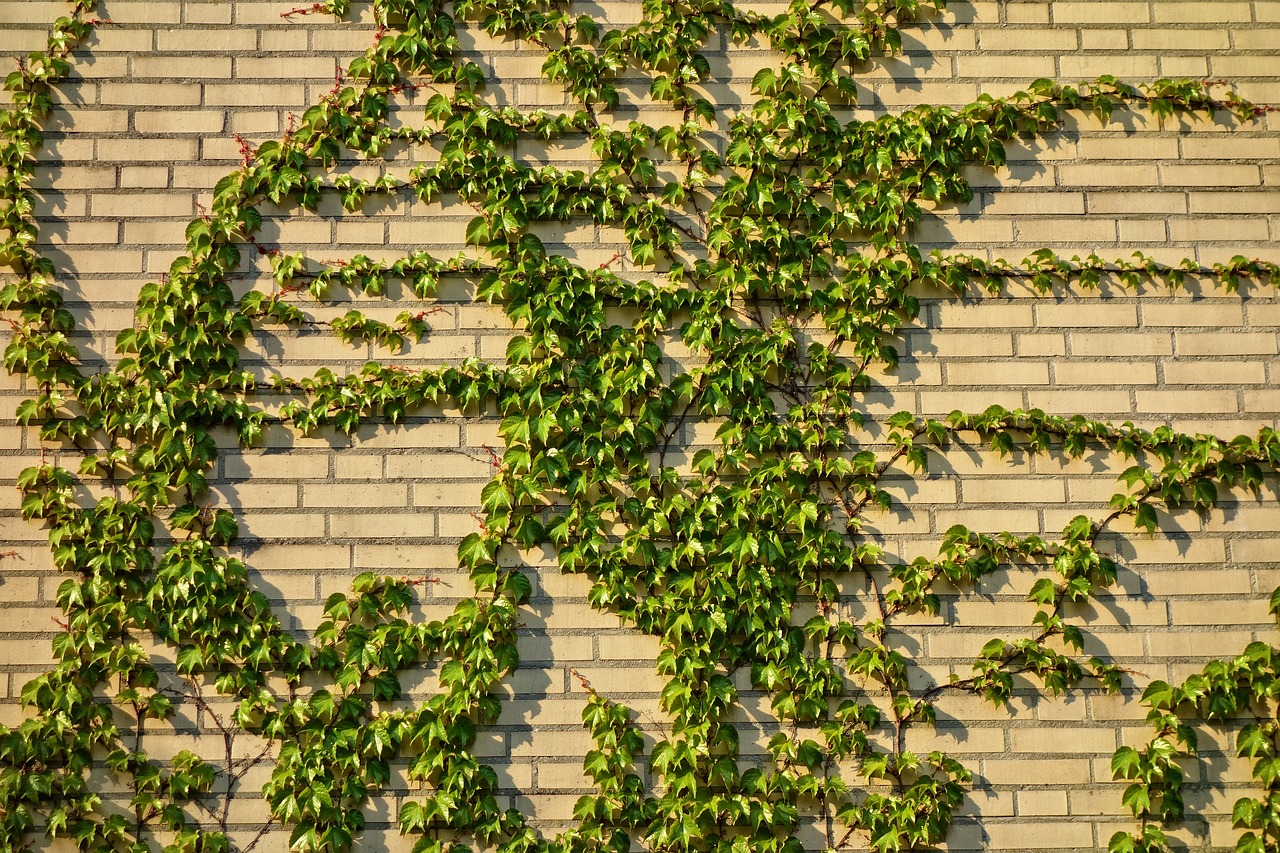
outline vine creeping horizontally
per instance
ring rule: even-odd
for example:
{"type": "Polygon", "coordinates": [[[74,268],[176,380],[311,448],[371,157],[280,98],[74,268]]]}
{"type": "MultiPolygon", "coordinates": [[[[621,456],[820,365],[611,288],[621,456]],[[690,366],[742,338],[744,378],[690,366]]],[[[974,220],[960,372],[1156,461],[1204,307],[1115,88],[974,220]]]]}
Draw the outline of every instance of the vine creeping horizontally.
{"type": "MultiPolygon", "coordinates": [[[[870,417],[864,396],[874,371],[897,365],[896,336],[918,317],[917,288],[998,290],[1007,278],[1026,278],[1043,292],[1063,283],[1179,284],[1185,276],[1280,281],[1275,264],[1241,257],[1218,267],[1034,255],[1019,265],[921,252],[910,236],[926,205],[972,198],[966,168],[1000,166],[1008,137],[1053,133],[1064,111],[1232,112],[1247,122],[1258,108],[1193,81],[1049,83],[956,109],[924,105],[864,122],[840,117],[858,93],[857,67],[899,47],[898,22],[916,14],[917,0],[796,2],[775,16],[743,10],[729,0],[644,0],[642,23],[617,28],[575,13],[567,0],[374,0],[377,31],[343,78],[280,139],[245,148],[245,164],[220,181],[167,277],[144,287],[111,371],[89,375],[78,362],[52,264],[39,253],[30,185],[53,87],[92,25],[93,0],[79,0],[6,84],[13,101],[1,124],[3,256],[16,272],[0,296],[15,325],[4,363],[36,391],[18,417],[82,459],[76,471],[46,461],[22,473],[23,515],[48,525],[66,628],[53,643],[58,665],[23,688],[26,722],[0,732],[0,846],[23,850],[42,834],[74,838],[81,850],[249,851],[264,835],[232,839],[227,806],[251,762],[233,743],[245,737],[276,758],[263,794],[297,850],[348,850],[363,828],[368,799],[391,784],[397,760],[426,791],[402,805],[397,821],[419,850],[582,851],[802,851],[813,837],[827,849],[914,850],[943,843],[974,774],[950,754],[908,750],[908,731],[932,727],[939,694],[967,690],[1000,705],[1026,686],[1057,695],[1087,681],[1116,691],[1126,676],[1112,661],[1086,655],[1080,605],[1115,582],[1118,569],[1097,539],[1122,521],[1154,533],[1160,510],[1214,506],[1221,488],[1257,489],[1280,463],[1280,435],[1269,429],[1230,440],[999,407],[936,419],[870,417]],[[227,546],[238,536],[234,513],[204,504],[219,428],[251,446],[273,422],[301,431],[392,422],[436,403],[500,413],[504,447],[482,496],[483,524],[458,549],[476,590],[444,621],[409,621],[416,581],[365,574],[326,603],[323,621],[305,642],[284,630],[227,546]],[[532,584],[512,555],[546,546],[591,584],[590,602],[660,640],[661,705],[671,724],[648,750],[629,710],[590,689],[582,717],[595,743],[583,766],[597,792],[578,801],[573,828],[547,839],[500,799],[498,776],[475,755],[476,732],[500,716],[496,687],[518,664],[516,633],[532,584]],[[919,471],[956,442],[980,440],[1005,453],[1076,457],[1099,448],[1130,460],[1108,514],[1076,517],[1054,538],[950,528],[936,557],[891,562],[863,525],[871,512],[893,504],[885,479],[919,471]],[[371,361],[360,373],[262,381],[241,367],[237,346],[259,326],[327,325],[339,337],[395,349],[426,332],[424,315],[404,311],[393,325],[353,312],[322,323],[304,308],[303,291],[323,302],[340,289],[378,296],[396,279],[426,301],[450,278],[474,283],[479,298],[501,306],[517,330],[500,365],[476,359],[417,371],[371,361]],[[472,208],[466,249],[447,259],[416,251],[390,263],[359,256],[334,265],[257,244],[262,203],[313,209],[329,195],[351,211],[389,195],[472,208]],[[940,611],[939,583],[972,590],[1007,566],[1037,571],[1025,637],[989,641],[967,671],[936,685],[922,677],[898,629],[905,617],[940,611]],[[572,108],[530,111],[488,103],[485,70],[458,55],[458,27],[479,27],[544,51],[544,78],[564,86],[572,108]],[[710,43],[721,35],[767,42],[777,59],[753,78],[754,104],[727,115],[701,94],[710,43]],[[625,235],[627,272],[585,267],[547,249],[530,224],[585,219],[625,235]],[[196,706],[223,736],[224,754],[150,757],[140,749],[147,723],[172,715],[176,703],[196,706]],[[731,718],[745,672],[780,724],[760,760],[746,760],[731,718]],[[584,170],[530,164],[511,155],[518,141],[587,138],[597,163],[584,170]],[[619,76],[642,72],[672,121],[659,127],[619,119],[619,76]],[[237,298],[228,282],[248,245],[270,257],[269,285],[237,298]],[[400,673],[426,659],[439,662],[440,691],[422,704],[404,701],[400,673]],[[418,85],[431,86],[421,125],[387,122],[392,101],[418,85]],[[380,157],[394,142],[438,152],[402,175],[380,157]],[[132,793],[127,811],[106,808],[92,781],[104,770],[132,793]],[[382,165],[382,178],[364,181],[340,168],[353,155],[382,165]],[[143,647],[152,637],[172,650],[174,666],[158,665],[143,647]],[[707,447],[689,443],[695,425],[712,428],[707,447]],[[85,506],[78,483],[110,495],[85,506]]],[[[1153,740],[1114,755],[1138,829],[1111,838],[1112,851],[1165,849],[1162,822],[1182,817],[1180,757],[1195,747],[1191,716],[1218,722],[1256,713],[1238,737],[1263,792],[1236,805],[1240,850],[1276,850],[1280,840],[1280,725],[1274,717],[1278,652],[1261,642],[1180,685],[1148,688],[1153,740]]],[[[348,0],[332,0],[292,12],[347,14],[348,0]]]]}

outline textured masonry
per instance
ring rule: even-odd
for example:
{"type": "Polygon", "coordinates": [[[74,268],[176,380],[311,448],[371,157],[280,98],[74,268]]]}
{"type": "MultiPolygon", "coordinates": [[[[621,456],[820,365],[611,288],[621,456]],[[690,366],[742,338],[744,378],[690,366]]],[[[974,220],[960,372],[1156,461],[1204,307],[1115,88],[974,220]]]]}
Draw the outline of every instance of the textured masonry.
{"type": "MultiPolygon", "coordinates": [[[[76,342],[89,364],[108,362],[141,284],[164,273],[215,183],[240,162],[237,134],[256,143],[280,135],[372,38],[373,21],[360,3],[350,21],[280,16],[292,5],[272,0],[189,2],[104,0],[100,17],[111,19],[76,56],[38,171],[42,229],[83,333],[76,342]]],[[[871,412],[934,415],[996,403],[1230,436],[1280,424],[1280,301],[1263,288],[1237,295],[1193,282],[1185,291],[1131,293],[1114,286],[1042,297],[1015,284],[1002,295],[948,299],[926,292],[922,323],[904,333],[902,364],[868,395],[871,412]]],[[[940,209],[920,227],[920,237],[937,247],[1017,260],[1038,248],[1124,258],[1137,248],[1163,261],[1219,262],[1238,254],[1280,260],[1280,114],[1237,127],[1230,120],[1154,120],[1119,110],[1109,124],[1072,113],[1062,133],[1010,146],[1008,167],[972,176],[978,191],[972,203],[940,209]]],[[[236,510],[245,535],[236,547],[289,626],[303,632],[318,623],[323,601],[361,571],[434,576],[421,613],[442,616],[470,587],[455,561],[456,542],[470,530],[498,437],[496,420],[425,411],[394,430],[363,428],[355,438],[270,432],[263,449],[241,450],[227,436],[211,500],[236,510]]],[[[925,102],[958,104],[1015,90],[1040,77],[1229,77],[1246,99],[1280,103],[1280,2],[1118,2],[955,2],[952,9],[906,29],[903,55],[866,68],[859,116],[925,102]]],[[[1183,676],[1276,632],[1264,600],[1280,582],[1280,515],[1273,483],[1258,500],[1244,493],[1207,514],[1163,517],[1161,535],[1115,537],[1122,582],[1089,613],[1092,646],[1134,671],[1133,682],[1183,676]]],[[[1055,700],[1015,701],[1012,715],[966,695],[942,698],[937,743],[974,767],[979,783],[949,839],[952,849],[1093,849],[1130,823],[1108,765],[1116,746],[1145,739],[1140,705],[1085,690],[1055,700]]],[[[585,603],[586,579],[557,574],[551,561],[531,568],[537,582],[500,727],[483,735],[479,751],[498,771],[516,805],[550,824],[565,821],[583,787],[582,691],[571,670],[640,711],[644,725],[658,725],[654,642],[585,603]]],[[[1115,489],[1114,459],[1087,457],[1075,462],[1005,458],[977,448],[934,467],[929,479],[898,490],[911,509],[873,518],[890,554],[906,558],[935,551],[940,534],[962,518],[975,529],[1055,532],[1082,510],[1101,510],[1115,489]]],[[[18,518],[16,490],[0,491],[0,549],[15,552],[0,565],[0,723],[17,721],[21,684],[48,665],[57,585],[41,529],[18,518]]],[[[473,212],[400,202],[344,217],[336,204],[314,213],[269,209],[260,241],[320,258],[397,256],[412,246],[454,251],[473,212]]],[[[1014,572],[985,583],[982,595],[949,595],[941,615],[908,628],[931,675],[963,670],[985,640],[1027,624],[1030,578],[1014,572]]],[[[503,313],[460,292],[444,292],[425,340],[390,358],[406,365],[503,355],[508,333],[503,313]]],[[[244,351],[247,366],[263,375],[351,371],[384,353],[312,332],[260,334],[244,351]]],[[[1187,768],[1192,779],[1211,766],[1222,786],[1194,790],[1184,837],[1196,849],[1234,844],[1229,809],[1249,778],[1245,765],[1229,761],[1231,738],[1207,729],[1201,736],[1208,758],[1187,768]]],[[[466,29],[462,48],[496,76],[493,98],[522,105],[560,105],[561,89],[540,81],[538,52],[466,29]]],[[[8,484],[49,449],[13,421],[23,379],[0,374],[0,481],[8,484]]],[[[1,1],[0,54],[37,49],[62,5],[44,0],[1,1]]],[[[712,94],[724,104],[741,103],[766,55],[759,49],[729,47],[712,58],[712,94]]],[[[584,265],[607,262],[621,246],[619,236],[572,223],[538,231],[584,265]]],[[[397,796],[412,794],[404,780],[374,808],[359,850],[407,849],[392,826],[397,796]]],[[[148,739],[147,751],[162,757],[210,735],[195,714],[182,715],[148,739]]],[[[270,769],[246,776],[234,808],[247,833],[268,816],[255,794],[270,769]]],[[[625,24],[638,17],[639,2],[580,3],[584,13],[625,24]]],[[[386,302],[354,298],[373,318],[432,307],[395,294],[386,302]]],[[[518,153],[560,164],[589,163],[589,149],[563,146],[518,153]]],[[[747,699],[742,723],[768,731],[769,711],[747,699]]],[[[403,103],[394,120],[413,121],[422,99],[403,103]]],[[[249,257],[242,285],[249,288],[262,260],[249,257]]],[[[429,693],[434,674],[424,670],[410,687],[429,693]]],[[[286,849],[282,832],[261,849],[286,849]]],[[[691,446],[713,435],[691,430],[691,446]]]]}

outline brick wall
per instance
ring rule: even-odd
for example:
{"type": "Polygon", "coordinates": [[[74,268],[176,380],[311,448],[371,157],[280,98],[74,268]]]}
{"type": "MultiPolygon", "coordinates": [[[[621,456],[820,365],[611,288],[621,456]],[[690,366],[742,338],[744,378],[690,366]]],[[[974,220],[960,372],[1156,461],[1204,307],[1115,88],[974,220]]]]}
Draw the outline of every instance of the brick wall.
{"type": "MultiPolygon", "coordinates": [[[[76,59],[42,157],[39,209],[48,246],[82,330],[76,341],[90,364],[108,363],[140,286],[164,272],[181,251],[184,227],[240,158],[236,134],[256,142],[279,136],[371,39],[372,21],[365,5],[346,23],[313,16],[284,20],[279,0],[104,2],[100,16],[110,18],[76,59]]],[[[1235,654],[1251,639],[1275,639],[1264,599],[1280,581],[1280,516],[1270,484],[1260,499],[1238,494],[1210,513],[1161,517],[1161,535],[1113,537],[1123,568],[1118,588],[1075,616],[1089,623],[1089,646],[1135,671],[1124,698],[1077,690],[1060,699],[1016,698],[1010,713],[960,694],[939,700],[939,734],[919,739],[957,753],[979,779],[950,841],[955,849],[1090,849],[1130,823],[1107,764],[1116,746],[1146,739],[1134,693],[1150,678],[1184,677],[1210,658],[1235,654]]],[[[1042,296],[1014,284],[1002,295],[954,299],[924,292],[922,322],[904,333],[902,364],[867,395],[872,412],[935,415],[997,403],[1229,435],[1278,425],[1280,304],[1266,288],[1235,294],[1195,281],[1183,291],[1068,290],[1042,296]]],[[[1280,259],[1280,120],[1154,119],[1119,111],[1109,124],[1071,113],[1060,134],[1010,144],[1007,168],[973,173],[975,199],[928,216],[919,233],[929,245],[1017,261],[1039,247],[1124,258],[1137,248],[1164,261],[1218,262],[1238,254],[1280,259]]],[[[270,431],[265,447],[246,451],[226,440],[211,499],[236,510],[244,535],[236,548],[293,629],[314,628],[324,599],[360,571],[437,576],[420,610],[437,618],[470,589],[454,558],[490,471],[488,447],[501,446],[495,419],[422,411],[398,428],[363,428],[355,438],[270,431]]],[[[1006,94],[1039,77],[1230,77],[1246,99],[1280,103],[1280,2],[956,2],[951,10],[905,30],[905,55],[867,67],[859,116],[922,102],[961,104],[983,93],[1006,94]]],[[[641,711],[644,725],[658,727],[656,641],[587,606],[585,578],[559,575],[550,561],[530,567],[537,583],[500,727],[482,734],[480,751],[497,769],[515,804],[549,823],[564,822],[583,787],[580,672],[598,689],[641,711]]],[[[1102,511],[1115,488],[1115,459],[1092,455],[1071,463],[962,448],[936,459],[929,477],[896,486],[908,508],[872,519],[891,556],[933,553],[942,532],[960,520],[977,529],[1056,533],[1073,514],[1102,511]]],[[[49,665],[57,583],[40,528],[18,518],[16,490],[0,491],[0,549],[17,551],[0,572],[0,723],[22,718],[16,696],[27,678],[49,665]]],[[[312,213],[266,207],[262,242],[318,258],[398,256],[411,246],[455,252],[472,211],[400,202],[344,217],[336,204],[312,213]]],[[[961,672],[991,636],[1021,636],[1034,608],[1024,600],[1034,576],[1016,571],[992,578],[977,595],[946,594],[942,616],[906,626],[903,636],[931,678],[961,672]]],[[[402,297],[351,300],[374,318],[438,305],[425,341],[389,358],[410,365],[505,353],[504,315],[454,287],[430,305],[402,297]]],[[[262,332],[245,349],[246,366],[264,376],[352,370],[386,353],[315,332],[262,332]]],[[[1245,764],[1228,760],[1230,735],[1203,733],[1208,759],[1187,764],[1192,780],[1209,768],[1221,783],[1196,788],[1187,799],[1196,817],[1179,833],[1194,850],[1233,844],[1229,809],[1249,779],[1245,764]]],[[[522,105],[563,103],[562,92],[538,79],[539,55],[469,28],[463,47],[495,73],[493,97],[522,105]]],[[[23,380],[4,374],[0,381],[0,480],[9,483],[42,452],[35,434],[13,424],[23,380]]],[[[43,0],[2,0],[0,54],[37,49],[62,4],[43,0]]],[[[739,103],[768,52],[747,47],[713,57],[715,97],[739,103]]],[[[620,243],[588,225],[542,231],[584,265],[607,261],[620,243]]],[[[207,720],[185,705],[169,731],[147,738],[153,757],[209,740],[207,720]]],[[[406,849],[391,825],[404,784],[375,804],[360,850],[406,849]]],[[[270,771],[262,765],[245,777],[233,809],[249,838],[268,811],[254,794],[270,771]]],[[[638,16],[639,2],[581,3],[584,12],[625,24],[638,16]]],[[[559,163],[589,162],[589,150],[569,144],[519,153],[559,163]]],[[[769,732],[767,703],[746,699],[743,727],[769,732]]],[[[265,264],[250,256],[238,286],[251,287],[265,264]]],[[[398,148],[385,168],[403,171],[416,154],[398,148]]],[[[410,122],[422,99],[398,105],[393,120],[410,122]]],[[[427,668],[411,684],[430,693],[434,674],[427,668]]],[[[317,317],[342,313],[350,304],[316,306],[317,317]]],[[[276,832],[261,849],[285,849],[287,835],[276,832]]],[[[691,429],[691,445],[711,436],[691,429]]]]}

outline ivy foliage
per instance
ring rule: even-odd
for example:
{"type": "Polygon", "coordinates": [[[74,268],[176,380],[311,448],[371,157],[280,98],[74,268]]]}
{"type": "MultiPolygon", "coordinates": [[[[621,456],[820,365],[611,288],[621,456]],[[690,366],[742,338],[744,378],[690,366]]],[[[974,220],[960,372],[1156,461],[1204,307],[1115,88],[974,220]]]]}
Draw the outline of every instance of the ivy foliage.
{"type": "MultiPolygon", "coordinates": [[[[245,147],[245,163],[220,181],[166,277],[144,286],[112,370],[90,376],[79,363],[51,263],[39,254],[30,185],[54,85],[91,27],[92,0],[79,0],[5,84],[13,99],[1,122],[3,255],[17,273],[0,296],[16,327],[4,359],[35,391],[18,416],[81,461],[74,472],[48,460],[22,473],[23,515],[48,526],[66,627],[53,642],[57,666],[22,689],[28,719],[0,733],[0,846],[24,850],[41,832],[89,851],[249,851],[263,836],[232,842],[228,805],[253,761],[273,761],[263,795],[297,851],[347,851],[362,831],[370,798],[393,788],[395,760],[424,791],[401,804],[396,821],[422,853],[482,846],[500,851],[802,851],[807,828],[830,850],[914,851],[943,843],[975,777],[955,756],[907,749],[909,731],[933,727],[940,693],[965,690],[1003,706],[1021,689],[1057,695],[1086,683],[1119,690],[1125,675],[1112,661],[1086,655],[1082,605],[1115,582],[1119,568],[1097,539],[1120,523],[1154,534],[1162,512],[1215,506],[1221,489],[1258,489],[1280,462],[1280,436],[1270,429],[1228,440],[998,407],[936,419],[870,417],[865,398],[876,371],[895,368],[900,331],[919,318],[921,288],[997,290],[1015,277],[1042,290],[1114,280],[1131,287],[1209,276],[1227,285],[1280,279],[1276,265],[1243,257],[1213,268],[1037,253],[1020,263],[922,253],[910,235],[928,207],[972,199],[967,169],[1001,166],[1008,138],[1053,133],[1066,110],[1145,110],[1157,118],[1227,109],[1247,121],[1257,108],[1194,81],[1051,83],[956,109],[924,105],[869,120],[849,119],[863,64],[900,49],[899,24],[919,13],[917,0],[800,2],[768,15],[721,0],[644,0],[640,24],[610,27],[555,0],[374,0],[378,25],[368,48],[282,138],[245,147]],[[305,641],[285,631],[228,547],[239,533],[233,512],[204,503],[221,428],[252,446],[273,423],[304,431],[396,422],[431,403],[499,413],[503,447],[482,498],[483,526],[458,548],[476,588],[445,620],[410,621],[418,580],[364,575],[325,604],[323,621],[305,641]],[[475,754],[477,733],[500,718],[499,684],[519,663],[517,632],[533,583],[513,555],[545,547],[591,582],[590,602],[658,639],[665,727],[649,748],[631,711],[588,688],[582,720],[593,739],[573,829],[547,839],[501,799],[498,775],[475,754]],[[1130,460],[1108,512],[1075,518],[1054,538],[951,527],[935,557],[893,562],[864,525],[894,503],[888,481],[924,471],[935,456],[976,441],[998,452],[1075,458],[1100,449],[1130,460]],[[372,361],[359,372],[261,381],[241,366],[238,345],[262,325],[327,327],[339,338],[395,350],[430,333],[423,312],[380,322],[357,312],[317,320],[301,297],[332,303],[346,290],[381,297],[396,280],[429,301],[445,279],[469,280],[516,328],[502,364],[473,359],[414,371],[372,361]],[[353,213],[378,196],[470,207],[475,212],[458,255],[325,263],[257,243],[264,202],[313,210],[330,195],[353,213]],[[992,639],[950,682],[932,684],[900,641],[903,620],[941,612],[940,583],[968,591],[1005,567],[1036,571],[1024,637],[992,639]],[[544,78],[563,85],[571,107],[535,110],[492,105],[485,68],[459,55],[459,26],[520,40],[545,52],[544,78]],[[728,114],[702,94],[719,38],[769,44],[777,60],[753,77],[754,103],[728,114]],[[149,756],[142,749],[147,721],[169,719],[178,707],[195,707],[221,732],[226,754],[149,756]],[[626,257],[588,268],[544,245],[533,223],[584,221],[622,233],[626,257]],[[749,758],[731,721],[746,689],[765,697],[778,723],[761,759],[749,758]],[[588,170],[533,164],[512,155],[521,143],[585,139],[596,160],[588,170]],[[626,118],[620,80],[640,72],[670,121],[658,127],[626,118]],[[424,702],[407,701],[401,675],[428,660],[439,668],[440,691],[424,702]],[[268,257],[264,287],[238,297],[228,283],[250,250],[268,257]],[[401,175],[379,159],[394,144],[435,148],[439,155],[401,175]],[[129,814],[106,808],[93,781],[103,771],[132,792],[129,814]],[[392,104],[425,86],[422,125],[388,122],[392,104]],[[353,156],[384,165],[375,181],[337,169],[353,156]],[[153,661],[143,640],[164,643],[173,664],[153,661]],[[110,495],[86,505],[76,489],[86,483],[110,495]],[[263,744],[257,760],[241,757],[244,736],[263,744]]],[[[1111,840],[1112,850],[1165,849],[1161,822],[1182,817],[1180,755],[1195,745],[1185,714],[1217,722],[1256,713],[1238,741],[1264,793],[1236,805],[1241,851],[1277,849],[1276,650],[1258,643],[1176,689],[1158,682],[1145,693],[1156,735],[1145,748],[1121,748],[1113,766],[1140,826],[1111,840]]],[[[347,14],[347,0],[329,0],[288,14],[347,14]]]]}

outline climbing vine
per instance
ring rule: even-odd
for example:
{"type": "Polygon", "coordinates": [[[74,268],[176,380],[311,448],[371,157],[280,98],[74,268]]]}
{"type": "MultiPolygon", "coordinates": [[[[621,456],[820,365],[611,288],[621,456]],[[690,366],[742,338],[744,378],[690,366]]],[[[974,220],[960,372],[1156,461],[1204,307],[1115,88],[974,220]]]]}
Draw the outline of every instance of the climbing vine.
{"type": "MultiPolygon", "coordinates": [[[[1036,253],[1020,263],[922,253],[911,237],[926,204],[971,200],[966,168],[1001,166],[1007,138],[1054,133],[1066,110],[1143,110],[1156,117],[1227,110],[1246,123],[1261,109],[1197,81],[1033,83],[1024,91],[955,109],[924,105],[864,122],[839,116],[857,98],[859,68],[900,48],[899,23],[918,14],[917,0],[794,2],[777,15],[744,10],[729,0],[644,0],[641,24],[609,27],[557,0],[375,0],[371,45],[281,139],[243,145],[245,162],[219,182],[166,277],[143,287],[110,371],[90,374],[78,361],[52,263],[40,254],[30,186],[54,87],[93,25],[93,0],[79,0],[5,83],[13,102],[0,121],[2,255],[17,273],[0,294],[15,329],[3,360],[34,392],[17,416],[66,449],[21,474],[22,514],[49,527],[65,628],[53,642],[57,665],[22,689],[28,719],[0,733],[0,846],[24,850],[42,833],[90,851],[246,851],[264,836],[231,842],[228,806],[254,762],[273,759],[263,796],[296,850],[347,851],[361,832],[369,799],[390,784],[396,759],[426,791],[403,804],[396,819],[420,851],[465,851],[473,843],[503,851],[802,851],[801,830],[812,826],[831,850],[911,851],[943,843],[974,774],[951,754],[908,750],[908,731],[933,727],[938,695],[966,690],[1002,706],[1026,683],[1055,696],[1083,684],[1118,691],[1127,677],[1113,662],[1087,654],[1080,605],[1115,583],[1119,568],[1097,540],[1116,528],[1156,533],[1159,511],[1214,507],[1221,489],[1258,489],[1280,463],[1280,436],[1270,429],[1231,440],[997,407],[935,419],[871,417],[864,399],[874,371],[897,366],[897,336],[919,316],[918,288],[960,293],[1023,278],[1043,292],[1065,284],[1179,285],[1188,274],[1225,283],[1280,281],[1276,264],[1242,257],[1215,267],[1036,253]],[[253,446],[268,425],[348,433],[446,402],[465,412],[498,411],[503,446],[481,499],[483,525],[458,548],[476,589],[443,621],[409,621],[416,587],[429,580],[362,575],[324,605],[324,620],[305,641],[285,631],[228,547],[239,535],[235,514],[205,502],[219,428],[253,446]],[[594,741],[583,770],[597,792],[578,801],[572,829],[547,839],[500,799],[498,775],[475,754],[476,734],[502,713],[495,690],[519,662],[516,632],[533,588],[518,555],[548,545],[562,569],[591,579],[590,601],[658,639],[665,728],[648,749],[632,713],[588,684],[583,721],[594,741]],[[975,441],[998,452],[1070,457],[1101,449],[1129,460],[1107,514],[1076,517],[1054,538],[951,527],[934,558],[890,562],[863,523],[895,502],[884,481],[975,441]],[[393,351],[429,333],[424,311],[381,322],[354,311],[323,321],[307,308],[353,291],[383,297],[394,280],[429,302],[445,280],[467,280],[516,330],[501,364],[475,359],[416,371],[371,361],[359,373],[259,380],[241,366],[237,345],[262,326],[315,327],[393,351]],[[313,209],[332,195],[351,213],[379,196],[466,206],[474,213],[459,254],[323,262],[258,242],[262,203],[313,209]],[[928,684],[894,629],[907,617],[940,612],[939,582],[970,591],[1006,566],[1037,571],[1021,639],[994,639],[949,683],[928,684]],[[536,111],[490,104],[485,69],[459,55],[458,26],[479,27],[545,52],[544,78],[563,85],[572,107],[536,111]],[[754,76],[752,105],[727,115],[700,92],[719,35],[768,43],[777,61],[754,76]],[[194,707],[223,738],[225,755],[147,756],[141,747],[148,721],[167,719],[179,705],[194,707]],[[591,268],[548,250],[530,225],[578,219],[622,232],[626,256],[591,268]],[[744,682],[767,698],[779,725],[760,760],[747,760],[730,719],[744,682]],[[659,127],[618,119],[620,76],[640,70],[677,120],[659,127]],[[518,142],[586,137],[596,161],[588,170],[531,164],[511,155],[518,142]],[[400,675],[427,660],[437,663],[441,690],[424,703],[406,702],[400,675]],[[269,258],[268,285],[237,298],[228,282],[248,251],[269,258]],[[89,770],[105,771],[132,793],[128,813],[105,809],[89,770]],[[400,175],[380,157],[394,142],[439,153],[400,175]],[[414,91],[425,101],[422,126],[387,122],[391,105],[414,91]],[[340,171],[344,151],[383,166],[376,181],[340,171]],[[151,660],[143,644],[154,637],[172,651],[172,667],[151,660]],[[108,495],[87,506],[76,488],[88,482],[108,495]],[[708,446],[690,444],[695,425],[714,429],[708,446]],[[237,737],[260,743],[257,760],[234,748],[237,737]]],[[[1183,684],[1148,687],[1152,741],[1116,752],[1113,767],[1138,826],[1111,839],[1112,851],[1166,849],[1162,823],[1182,818],[1180,758],[1195,749],[1194,717],[1218,724],[1255,714],[1238,738],[1263,793],[1235,805],[1241,851],[1280,849],[1276,649],[1258,642],[1183,684]]],[[[346,15],[347,0],[330,0],[286,13],[346,15]]]]}

